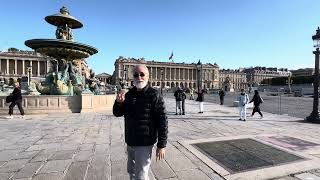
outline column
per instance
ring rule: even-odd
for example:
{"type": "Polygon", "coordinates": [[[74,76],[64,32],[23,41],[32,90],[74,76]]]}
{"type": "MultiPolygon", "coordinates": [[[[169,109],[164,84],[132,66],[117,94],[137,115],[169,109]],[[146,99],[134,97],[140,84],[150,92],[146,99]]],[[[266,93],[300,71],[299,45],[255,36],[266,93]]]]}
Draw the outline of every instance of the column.
{"type": "Polygon", "coordinates": [[[22,60],[22,75],[25,75],[25,60],[22,60]]]}
{"type": "Polygon", "coordinates": [[[6,70],[6,74],[10,74],[9,69],[9,59],[7,59],[7,65],[6,70]]]}
{"type": "Polygon", "coordinates": [[[31,76],[30,76],[31,78],[33,73],[32,70],[33,69],[32,64],[33,64],[31,60],[29,60],[29,66],[31,66],[31,76]]]}
{"type": "Polygon", "coordinates": [[[167,73],[166,75],[167,69],[167,67],[165,67],[164,70],[164,80],[168,79],[167,78],[167,73]]]}
{"type": "Polygon", "coordinates": [[[3,75],[1,64],[2,59],[0,59],[0,71],[3,75]]]}
{"type": "Polygon", "coordinates": [[[158,80],[158,69],[159,68],[155,67],[155,73],[156,71],[155,76],[156,76],[155,79],[158,80]]]}
{"type": "Polygon", "coordinates": [[[40,61],[38,59],[37,64],[37,76],[40,76],[40,61]]]}
{"type": "Polygon", "coordinates": [[[17,59],[14,60],[15,65],[14,72],[15,76],[17,73],[17,59]]]}

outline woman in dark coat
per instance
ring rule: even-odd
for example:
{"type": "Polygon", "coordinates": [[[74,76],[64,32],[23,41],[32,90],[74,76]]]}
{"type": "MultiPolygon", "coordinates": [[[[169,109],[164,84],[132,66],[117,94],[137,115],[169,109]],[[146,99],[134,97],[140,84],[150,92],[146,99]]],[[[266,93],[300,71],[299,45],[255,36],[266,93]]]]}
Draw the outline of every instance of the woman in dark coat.
{"type": "Polygon", "coordinates": [[[22,101],[21,90],[19,82],[16,82],[15,85],[15,87],[12,93],[12,101],[9,107],[9,118],[13,118],[12,113],[13,115],[13,109],[15,105],[17,105],[19,109],[20,113],[22,116],[23,118],[24,116],[24,111],[22,105],[22,101]]]}
{"type": "Polygon", "coordinates": [[[200,92],[198,92],[197,102],[198,100],[199,102],[199,109],[200,109],[199,113],[203,113],[203,108],[204,94],[204,90],[200,90],[200,92]]]}
{"type": "Polygon", "coordinates": [[[261,112],[260,108],[260,104],[264,102],[263,101],[259,94],[258,90],[255,90],[254,93],[254,95],[252,99],[249,103],[253,102],[254,104],[254,106],[253,111],[251,116],[252,116],[256,113],[254,112],[258,112],[260,115],[262,119],[263,115],[261,112]]]}

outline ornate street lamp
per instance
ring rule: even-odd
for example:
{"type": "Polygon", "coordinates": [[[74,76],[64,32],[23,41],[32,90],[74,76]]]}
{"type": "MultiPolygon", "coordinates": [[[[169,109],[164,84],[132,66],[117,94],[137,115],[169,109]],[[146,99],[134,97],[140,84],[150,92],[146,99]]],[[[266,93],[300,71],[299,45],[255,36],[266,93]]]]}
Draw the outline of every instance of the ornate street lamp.
{"type": "Polygon", "coordinates": [[[198,94],[200,91],[200,82],[201,80],[199,79],[203,77],[201,77],[201,73],[202,63],[200,62],[200,58],[196,66],[197,68],[197,78],[198,76],[197,80],[198,94]]]}
{"type": "Polygon", "coordinates": [[[162,91],[163,87],[163,70],[165,69],[161,68],[160,71],[161,69],[161,78],[160,91],[162,95],[163,91],[162,93],[163,89],[162,91]]]}
{"type": "Polygon", "coordinates": [[[316,35],[312,36],[312,38],[314,42],[314,47],[317,49],[312,53],[315,54],[315,65],[314,80],[313,84],[314,88],[313,101],[313,110],[310,116],[306,117],[306,120],[310,122],[319,123],[320,123],[319,113],[318,109],[319,101],[319,57],[320,53],[319,49],[320,45],[320,31],[319,26],[318,29],[316,31],[316,35]]]}

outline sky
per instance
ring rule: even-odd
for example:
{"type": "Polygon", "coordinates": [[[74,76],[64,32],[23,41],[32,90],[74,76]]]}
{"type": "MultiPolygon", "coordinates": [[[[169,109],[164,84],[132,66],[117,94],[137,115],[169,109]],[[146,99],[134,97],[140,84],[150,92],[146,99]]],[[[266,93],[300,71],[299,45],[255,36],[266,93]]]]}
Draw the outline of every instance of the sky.
{"type": "Polygon", "coordinates": [[[97,73],[105,72],[111,74],[114,70],[114,62],[120,56],[146,59],[162,62],[168,62],[169,55],[173,52],[173,61],[179,63],[195,63],[199,60],[203,63],[217,63],[221,69],[236,69],[246,67],[262,66],[295,69],[301,68],[314,67],[314,61],[312,36],[320,24],[320,0],[30,0],[26,1],[20,0],[0,0],[0,28],[0,50],[4,51],[10,47],[14,47],[23,50],[32,50],[23,44],[28,39],[54,39],[56,27],[49,24],[43,19],[47,16],[57,13],[62,6],[66,6],[69,10],[71,15],[83,23],[83,28],[73,30],[74,37],[76,42],[87,44],[97,48],[99,52],[87,59],[89,66],[97,73]]]}

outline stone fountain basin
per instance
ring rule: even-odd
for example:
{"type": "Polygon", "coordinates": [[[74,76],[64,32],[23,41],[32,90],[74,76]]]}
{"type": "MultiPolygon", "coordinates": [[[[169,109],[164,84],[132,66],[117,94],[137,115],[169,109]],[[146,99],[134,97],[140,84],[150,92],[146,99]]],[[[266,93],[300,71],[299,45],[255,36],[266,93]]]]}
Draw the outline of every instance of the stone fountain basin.
{"type": "Polygon", "coordinates": [[[33,49],[37,52],[52,57],[56,59],[61,59],[70,60],[87,58],[92,55],[97,53],[98,51],[97,49],[91,46],[67,40],[57,39],[33,39],[25,41],[25,45],[33,49]]]}
{"type": "MultiPolygon", "coordinates": [[[[116,98],[116,94],[104,95],[83,94],[78,96],[52,95],[24,95],[22,101],[22,105],[26,114],[39,114],[62,113],[77,113],[96,112],[100,112],[102,111],[111,113],[112,111],[113,104],[116,98]]],[[[0,115],[8,114],[8,111],[10,103],[5,103],[6,96],[0,96],[0,115]]],[[[14,115],[19,114],[19,110],[16,106],[14,109],[14,115]]]]}

